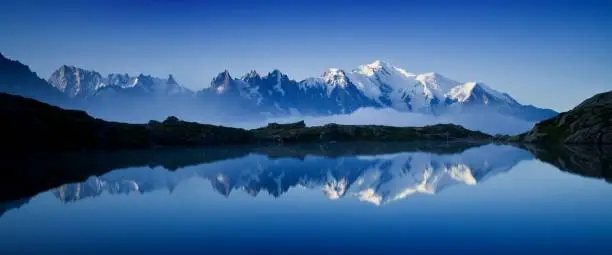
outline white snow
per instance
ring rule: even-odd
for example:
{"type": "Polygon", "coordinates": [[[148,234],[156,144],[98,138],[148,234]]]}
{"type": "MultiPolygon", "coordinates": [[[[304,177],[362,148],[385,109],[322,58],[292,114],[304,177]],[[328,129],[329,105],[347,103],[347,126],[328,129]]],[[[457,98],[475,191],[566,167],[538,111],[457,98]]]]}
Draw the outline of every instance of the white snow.
{"type": "Polygon", "coordinates": [[[488,145],[464,151],[460,154],[437,154],[416,152],[392,154],[391,157],[379,158],[375,155],[372,160],[381,162],[365,172],[352,186],[348,192],[357,197],[362,201],[369,202],[376,205],[380,205],[404,199],[414,194],[435,194],[446,188],[457,184],[474,185],[493,175],[508,171],[513,166],[520,161],[531,157],[528,152],[509,146],[500,146],[488,145]],[[496,168],[491,168],[487,162],[494,159],[496,168]],[[384,174],[386,178],[380,178],[384,174]]]}
{"type": "MultiPolygon", "coordinates": [[[[482,83],[474,82],[469,82],[464,84],[459,85],[451,89],[446,95],[448,98],[456,100],[459,102],[464,102],[468,100],[471,96],[475,87],[477,86],[481,88],[489,95],[501,101],[505,102],[509,104],[515,104],[515,100],[504,94],[498,91],[491,88],[487,85],[482,83]]],[[[484,99],[487,100],[487,98],[484,99]]]]}
{"type": "Polygon", "coordinates": [[[420,109],[425,104],[423,94],[423,89],[419,89],[419,83],[416,79],[416,75],[410,73],[403,69],[391,65],[383,61],[377,60],[370,64],[360,66],[349,74],[349,80],[352,82],[367,96],[382,104],[381,96],[391,101],[392,107],[399,110],[407,111],[411,108],[406,104],[406,96],[410,96],[410,106],[414,109],[420,109]],[[383,91],[391,90],[387,92],[383,91]]]}
{"type": "Polygon", "coordinates": [[[416,75],[416,80],[423,84],[424,88],[426,91],[428,96],[437,98],[441,100],[445,98],[445,93],[455,87],[462,83],[447,78],[434,72],[427,73],[416,75]]]}
{"type": "Polygon", "coordinates": [[[219,86],[216,88],[216,92],[219,94],[222,94],[224,92],[225,88],[225,86],[219,86]]]}
{"type": "MultiPolygon", "coordinates": [[[[507,95],[499,92],[481,83],[471,82],[466,83],[453,80],[434,72],[415,74],[380,60],[376,60],[372,63],[361,65],[349,72],[336,68],[330,68],[318,77],[309,77],[297,83],[300,90],[330,96],[334,89],[344,89],[353,84],[363,95],[383,106],[388,106],[394,110],[439,115],[443,106],[445,112],[461,112],[463,105],[472,95],[476,85],[482,88],[486,94],[483,98],[486,104],[493,98],[497,102],[505,102],[509,105],[517,105],[516,101],[507,95]],[[451,102],[451,105],[446,105],[445,102],[451,102]]],[[[256,104],[261,104],[264,98],[275,95],[274,90],[282,96],[287,95],[281,84],[282,74],[277,69],[268,75],[275,75],[276,82],[271,90],[267,91],[267,94],[261,94],[257,91],[257,87],[247,84],[241,94],[246,98],[252,99],[256,104]]],[[[244,77],[255,76],[256,72],[251,72],[244,77]]],[[[224,88],[219,88],[220,94],[224,88]]]]}
{"type": "Polygon", "coordinates": [[[321,77],[309,77],[299,82],[299,86],[301,90],[303,90],[311,88],[323,88],[327,87],[326,81],[321,77]]]}
{"type": "Polygon", "coordinates": [[[344,195],[347,189],[348,184],[348,180],[343,178],[339,180],[334,179],[329,173],[328,175],[328,182],[323,186],[322,190],[327,197],[331,200],[335,200],[338,199],[344,195]]]}
{"type": "MultiPolygon", "coordinates": [[[[455,100],[460,103],[465,102],[472,94],[473,88],[477,85],[482,88],[491,96],[503,102],[507,102],[511,104],[516,104],[514,100],[505,94],[499,92],[482,83],[470,82],[464,83],[453,80],[433,72],[425,73],[417,75],[383,61],[377,60],[369,64],[362,65],[348,73],[343,81],[347,81],[352,83],[368,97],[382,104],[381,98],[391,102],[391,107],[397,110],[403,111],[407,111],[411,109],[415,112],[432,113],[432,100],[438,100],[438,102],[444,102],[447,98],[455,100]]],[[[334,86],[335,79],[326,78],[325,81],[329,86],[334,86]]],[[[330,69],[329,74],[335,74],[331,71],[336,71],[339,69],[330,69]]]]}
{"type": "Polygon", "coordinates": [[[347,83],[346,76],[343,70],[342,70],[335,68],[330,68],[329,70],[324,73],[322,77],[326,82],[332,86],[346,87],[347,83]]]}

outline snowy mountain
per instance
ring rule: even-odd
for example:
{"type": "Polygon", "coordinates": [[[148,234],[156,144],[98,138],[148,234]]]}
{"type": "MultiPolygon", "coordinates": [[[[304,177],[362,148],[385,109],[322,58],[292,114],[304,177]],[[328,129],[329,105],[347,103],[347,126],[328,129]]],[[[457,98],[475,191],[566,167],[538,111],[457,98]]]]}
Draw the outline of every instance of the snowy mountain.
{"type": "Polygon", "coordinates": [[[66,95],[71,98],[86,98],[94,94],[98,88],[105,86],[102,76],[98,72],[86,70],[72,66],[64,65],[54,72],[48,80],[49,84],[50,84],[66,95]]]}
{"type": "Polygon", "coordinates": [[[16,62],[3,57],[3,72],[7,72],[6,80],[0,86],[6,92],[33,97],[52,104],[73,105],[77,108],[85,110],[97,117],[121,121],[147,121],[151,119],[162,119],[169,115],[178,115],[182,118],[200,121],[213,119],[217,121],[260,120],[272,117],[305,116],[324,116],[354,113],[362,108],[391,109],[401,112],[410,112],[436,116],[445,115],[450,116],[467,113],[476,116],[488,116],[492,113],[529,123],[546,119],[557,115],[554,111],[521,104],[507,94],[498,91],[480,82],[459,82],[436,73],[415,74],[382,61],[362,65],[350,71],[334,68],[328,69],[319,76],[297,81],[278,70],[261,75],[254,70],[238,78],[233,77],[227,69],[212,79],[209,85],[195,93],[178,83],[172,75],[162,78],[141,74],[136,76],[114,73],[104,76],[95,71],[64,65],[54,72],[47,81],[41,80],[24,65],[25,69],[13,72],[11,68],[17,68],[16,62]]]}
{"type": "Polygon", "coordinates": [[[362,94],[353,84],[344,84],[338,74],[333,72],[325,72],[321,78],[313,78],[298,82],[291,79],[279,70],[275,70],[263,76],[254,71],[249,72],[241,78],[232,78],[227,70],[216,76],[209,87],[197,93],[208,100],[223,104],[224,100],[229,105],[241,104],[246,109],[267,115],[282,115],[298,113],[308,115],[322,115],[342,113],[350,113],[361,107],[376,107],[376,103],[362,94]]]}
{"type": "Polygon", "coordinates": [[[231,104],[239,100],[251,110],[276,115],[296,113],[307,115],[347,114],[364,107],[389,108],[405,112],[415,112],[435,115],[484,111],[503,114],[529,121],[536,121],[553,117],[557,113],[551,110],[522,105],[506,93],[499,92],[480,82],[458,82],[436,73],[414,74],[385,62],[377,60],[370,64],[362,65],[349,72],[335,68],[331,68],[318,77],[313,77],[298,81],[293,80],[278,70],[273,71],[263,77],[253,70],[239,79],[232,78],[227,70],[217,76],[209,87],[200,91],[200,95],[207,95],[207,99],[218,98],[232,99],[231,104]]]}
{"type": "Polygon", "coordinates": [[[86,70],[72,66],[64,65],[54,72],[47,82],[69,97],[83,100],[115,93],[132,93],[136,92],[145,95],[167,96],[178,95],[188,95],[194,93],[188,89],[179,85],[171,74],[165,79],[142,74],[133,77],[126,74],[118,74],[112,73],[105,77],[96,71],[86,70]]]}
{"type": "Polygon", "coordinates": [[[404,199],[416,194],[436,194],[455,185],[473,185],[510,170],[522,160],[529,160],[534,157],[527,151],[510,146],[487,145],[466,150],[460,153],[446,153],[408,152],[368,156],[355,156],[327,157],[306,155],[302,158],[281,157],[271,158],[265,155],[256,154],[189,167],[173,171],[167,171],[163,169],[133,168],[111,172],[99,177],[93,177],[82,183],[63,185],[54,191],[55,195],[63,201],[72,201],[101,194],[105,191],[111,194],[142,193],[162,189],[173,190],[185,180],[193,178],[204,178],[210,181],[214,189],[223,196],[229,197],[232,192],[240,190],[254,196],[264,191],[276,197],[281,196],[292,188],[303,187],[310,189],[318,189],[329,199],[352,198],[378,205],[386,204],[404,199]]]}

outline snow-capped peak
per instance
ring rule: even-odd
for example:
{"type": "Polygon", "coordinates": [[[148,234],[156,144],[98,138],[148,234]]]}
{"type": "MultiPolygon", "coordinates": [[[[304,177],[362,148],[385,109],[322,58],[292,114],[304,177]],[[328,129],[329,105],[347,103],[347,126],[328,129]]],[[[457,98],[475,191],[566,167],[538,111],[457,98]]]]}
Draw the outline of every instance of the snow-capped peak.
{"type": "Polygon", "coordinates": [[[386,62],[384,62],[380,60],[375,60],[375,61],[369,64],[362,65],[357,68],[359,69],[355,70],[355,72],[368,76],[372,76],[377,72],[387,69],[387,70],[391,68],[391,65],[386,62]]]}
{"type": "Polygon", "coordinates": [[[443,78],[445,79],[447,78],[438,73],[434,72],[428,72],[426,73],[418,74],[417,77],[418,80],[434,80],[443,78]]]}
{"type": "Polygon", "coordinates": [[[357,69],[353,70],[353,73],[362,75],[370,77],[376,74],[381,74],[388,75],[399,74],[402,76],[412,79],[415,75],[401,68],[393,66],[390,63],[379,60],[375,60],[375,61],[369,64],[361,65],[357,69]]]}
{"type": "Polygon", "coordinates": [[[348,83],[347,79],[346,74],[343,70],[335,68],[331,68],[324,72],[322,76],[326,83],[330,85],[335,86],[345,87],[348,83]]]}
{"type": "Polygon", "coordinates": [[[424,93],[428,95],[433,96],[439,99],[444,98],[444,95],[453,88],[457,86],[461,85],[461,83],[448,78],[434,72],[428,72],[430,73],[425,73],[417,75],[415,79],[421,83],[424,87],[424,93]]]}
{"type": "Polygon", "coordinates": [[[481,97],[480,100],[482,100],[484,104],[488,104],[492,100],[498,101],[510,104],[518,104],[515,100],[508,95],[500,92],[491,88],[487,85],[479,82],[470,82],[454,87],[447,93],[447,97],[461,103],[466,102],[475,95],[481,97]]]}
{"type": "Polygon", "coordinates": [[[448,92],[447,97],[458,101],[459,102],[464,102],[468,100],[471,95],[473,90],[476,85],[476,82],[469,82],[462,85],[454,87],[448,92]]]}
{"type": "Polygon", "coordinates": [[[375,61],[369,64],[366,64],[365,66],[371,69],[379,69],[388,67],[392,66],[390,64],[384,61],[379,60],[375,60],[375,61]]]}

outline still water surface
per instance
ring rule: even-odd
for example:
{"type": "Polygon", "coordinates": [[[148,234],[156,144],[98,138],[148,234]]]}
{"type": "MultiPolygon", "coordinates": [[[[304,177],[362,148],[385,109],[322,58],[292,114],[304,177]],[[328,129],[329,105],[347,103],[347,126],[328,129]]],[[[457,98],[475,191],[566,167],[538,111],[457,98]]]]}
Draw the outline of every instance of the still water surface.
{"type": "MultiPolygon", "coordinates": [[[[92,176],[81,182],[60,183],[50,190],[0,205],[0,254],[7,254],[358,254],[460,253],[469,254],[611,254],[609,242],[612,238],[612,185],[605,180],[609,166],[600,161],[602,155],[595,155],[567,168],[571,154],[545,154],[548,161],[537,159],[540,154],[510,146],[498,145],[423,148],[386,146],[382,149],[370,144],[350,147],[256,150],[242,149],[217,151],[196,149],[95,156],[97,161],[84,156],[77,159],[91,163],[77,164],[86,173],[92,170],[92,176]],[[100,176],[96,167],[109,166],[100,176]]],[[[64,159],[66,169],[75,168],[64,159]]],[[[40,170],[29,170],[31,175],[40,170]]]]}

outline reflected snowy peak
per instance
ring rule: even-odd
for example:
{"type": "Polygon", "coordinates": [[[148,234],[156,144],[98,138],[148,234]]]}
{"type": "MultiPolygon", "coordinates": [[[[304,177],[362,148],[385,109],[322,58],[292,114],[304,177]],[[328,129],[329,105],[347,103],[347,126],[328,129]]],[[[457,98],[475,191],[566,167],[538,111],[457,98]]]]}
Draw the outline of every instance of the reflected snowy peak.
{"type": "Polygon", "coordinates": [[[507,172],[520,161],[534,158],[529,152],[512,146],[485,145],[456,153],[408,152],[362,156],[356,155],[333,157],[306,154],[303,158],[287,157],[272,158],[258,153],[250,153],[245,156],[182,168],[172,172],[164,169],[151,169],[135,168],[113,171],[98,177],[92,177],[81,183],[63,185],[53,191],[56,197],[65,202],[98,196],[104,193],[115,194],[144,193],[161,189],[172,190],[186,180],[194,177],[207,179],[218,193],[231,199],[231,193],[240,190],[256,197],[263,191],[278,198],[295,187],[304,187],[310,189],[319,189],[328,199],[354,198],[377,205],[381,205],[404,199],[417,194],[435,194],[457,184],[474,185],[500,173],[507,172]]]}

